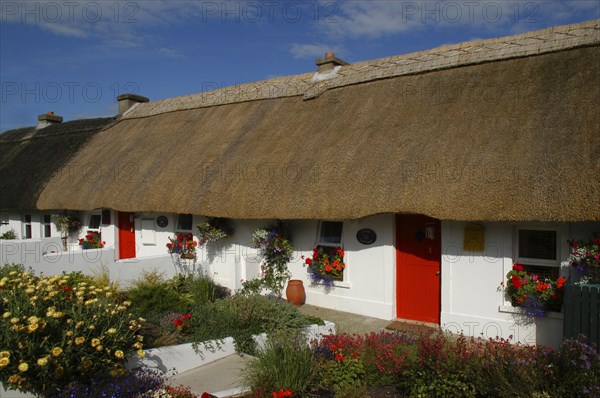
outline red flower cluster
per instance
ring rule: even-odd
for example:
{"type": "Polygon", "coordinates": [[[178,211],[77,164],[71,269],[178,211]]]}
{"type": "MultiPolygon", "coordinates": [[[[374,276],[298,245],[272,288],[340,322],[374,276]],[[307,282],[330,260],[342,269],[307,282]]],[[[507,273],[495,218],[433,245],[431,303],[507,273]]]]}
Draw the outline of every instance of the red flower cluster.
{"type": "Polygon", "coordinates": [[[293,396],[291,391],[290,390],[286,390],[282,389],[281,390],[272,392],[272,397],[275,398],[280,398],[291,397],[293,396]]]}
{"type": "Polygon", "coordinates": [[[101,237],[100,233],[95,231],[91,231],[86,234],[85,238],[79,238],[79,244],[83,249],[96,248],[102,248],[106,245],[106,241],[101,241],[101,237]]]}
{"type": "Polygon", "coordinates": [[[547,310],[553,308],[559,307],[562,302],[564,290],[564,285],[567,281],[565,277],[560,277],[555,280],[548,278],[543,278],[535,274],[528,273],[521,264],[514,264],[512,269],[507,275],[506,294],[511,297],[513,305],[521,306],[526,303],[536,302],[547,310]]]}
{"type": "Polygon", "coordinates": [[[311,267],[316,274],[322,278],[332,278],[341,279],[343,271],[346,266],[343,260],[345,253],[341,247],[334,247],[318,246],[314,248],[312,258],[306,258],[305,264],[311,267]]]}
{"type": "Polygon", "coordinates": [[[174,327],[183,334],[187,333],[189,328],[189,319],[191,319],[191,314],[187,313],[188,314],[183,315],[179,318],[175,319],[173,322],[174,327]]]}
{"type": "Polygon", "coordinates": [[[166,245],[169,253],[191,254],[195,253],[198,242],[194,240],[194,236],[190,233],[186,235],[179,234],[174,238],[169,238],[169,241],[166,245]]]}

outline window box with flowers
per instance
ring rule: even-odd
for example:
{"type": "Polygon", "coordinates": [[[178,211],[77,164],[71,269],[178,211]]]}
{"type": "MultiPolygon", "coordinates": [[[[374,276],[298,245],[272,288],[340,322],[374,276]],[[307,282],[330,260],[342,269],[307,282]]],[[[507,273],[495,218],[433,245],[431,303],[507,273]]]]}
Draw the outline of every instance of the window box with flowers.
{"type": "Polygon", "coordinates": [[[89,231],[84,238],[79,238],[79,244],[84,250],[88,249],[103,248],[106,244],[106,242],[101,240],[101,236],[100,232],[94,231],[89,231]]]}
{"type": "Polygon", "coordinates": [[[195,259],[196,255],[197,241],[193,240],[193,236],[190,232],[189,234],[177,234],[177,236],[173,238],[169,237],[169,243],[166,244],[169,253],[173,256],[185,259],[195,259]]]}
{"type": "Polygon", "coordinates": [[[344,260],[345,253],[341,246],[316,246],[313,250],[312,258],[306,258],[305,262],[311,281],[315,284],[323,283],[326,286],[333,286],[335,281],[343,281],[343,273],[346,266],[344,260]]]}
{"type": "Polygon", "coordinates": [[[533,273],[527,272],[522,265],[517,263],[507,275],[506,288],[505,292],[510,299],[513,306],[521,308],[522,314],[531,319],[541,317],[545,317],[549,311],[560,311],[564,296],[564,286],[567,280],[563,277],[558,277],[557,279],[545,278],[533,273]]]}

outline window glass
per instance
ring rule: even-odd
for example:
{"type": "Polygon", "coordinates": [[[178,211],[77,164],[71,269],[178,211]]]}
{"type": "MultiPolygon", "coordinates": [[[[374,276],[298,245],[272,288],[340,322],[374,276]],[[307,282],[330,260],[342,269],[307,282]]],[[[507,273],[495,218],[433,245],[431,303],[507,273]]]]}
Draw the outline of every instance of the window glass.
{"type": "Polygon", "coordinates": [[[100,227],[101,219],[101,215],[99,214],[92,214],[91,216],[90,214],[89,225],[89,229],[99,229],[100,227]]]}
{"type": "Polygon", "coordinates": [[[526,259],[557,260],[557,235],[556,231],[540,230],[530,230],[523,229],[519,230],[518,243],[518,257],[526,259]]]}
{"type": "Polygon", "coordinates": [[[44,237],[49,238],[47,237],[51,237],[51,215],[44,215],[43,219],[44,223],[43,222],[44,237]]]}
{"type": "Polygon", "coordinates": [[[28,214],[24,216],[24,220],[25,220],[23,227],[24,231],[23,232],[23,238],[27,239],[31,239],[32,237],[32,227],[31,222],[32,218],[30,214],[28,214]]]}
{"type": "Polygon", "coordinates": [[[177,227],[177,231],[191,231],[192,229],[192,222],[193,224],[192,214],[179,214],[178,217],[177,227]]]}
{"type": "Polygon", "coordinates": [[[319,243],[332,244],[340,244],[341,241],[343,222],[322,221],[320,231],[319,243]]]}

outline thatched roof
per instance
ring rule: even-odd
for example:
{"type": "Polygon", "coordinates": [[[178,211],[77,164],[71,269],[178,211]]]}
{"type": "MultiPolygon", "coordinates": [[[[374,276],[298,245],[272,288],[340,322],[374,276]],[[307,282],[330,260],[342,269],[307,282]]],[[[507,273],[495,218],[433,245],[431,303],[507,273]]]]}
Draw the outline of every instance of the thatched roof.
{"type": "Polygon", "coordinates": [[[467,43],[345,66],[329,75],[304,74],[138,105],[127,113],[115,125],[94,136],[70,161],[66,167],[96,159],[105,167],[92,175],[58,173],[47,185],[36,204],[41,208],[64,208],[75,209],[112,208],[124,211],[152,211],[190,213],[233,218],[350,219],[381,213],[420,213],[447,220],[520,220],[561,221],[600,220],[600,67],[600,41],[598,20],[504,38],[467,43]]]}
{"type": "MultiPolygon", "coordinates": [[[[4,211],[13,210],[30,210],[35,209],[39,195],[45,184],[58,172],[78,173],[76,169],[69,169],[66,165],[79,149],[83,147],[100,129],[114,122],[115,118],[98,118],[96,119],[85,119],[56,124],[40,129],[29,127],[10,130],[0,134],[0,210],[4,211]]],[[[88,159],[87,164],[95,159],[88,159]]]]}

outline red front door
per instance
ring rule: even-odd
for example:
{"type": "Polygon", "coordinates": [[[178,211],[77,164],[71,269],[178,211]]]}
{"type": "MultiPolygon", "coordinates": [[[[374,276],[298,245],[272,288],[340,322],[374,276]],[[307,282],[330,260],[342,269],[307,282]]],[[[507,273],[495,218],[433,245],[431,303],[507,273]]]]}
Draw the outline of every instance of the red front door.
{"type": "Polygon", "coordinates": [[[441,240],[440,221],[423,215],[398,215],[396,219],[396,264],[397,314],[398,318],[408,319],[439,324],[440,320],[441,268],[441,240]]]}
{"type": "Polygon", "coordinates": [[[118,212],[118,216],[119,258],[120,259],[136,258],[135,228],[134,217],[133,213],[127,212],[118,212]]]}

